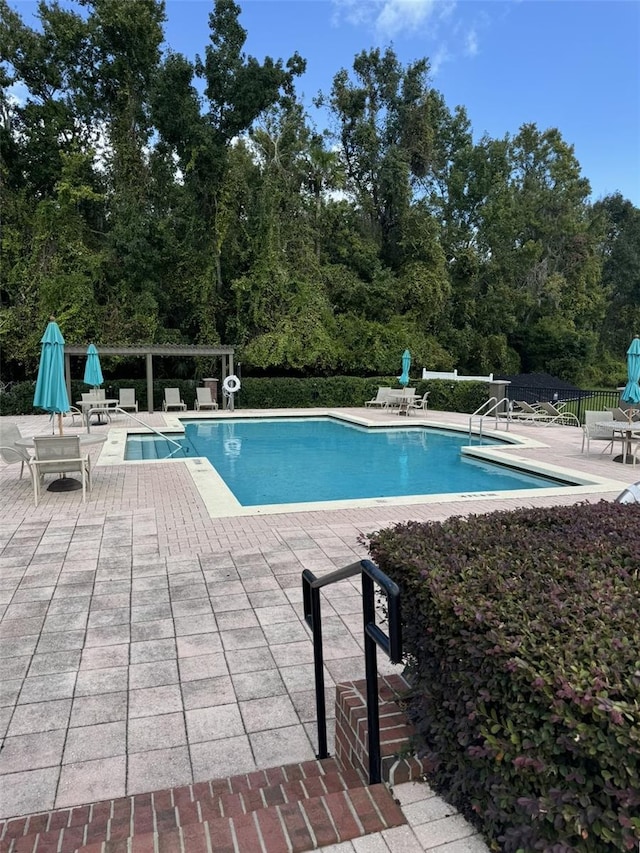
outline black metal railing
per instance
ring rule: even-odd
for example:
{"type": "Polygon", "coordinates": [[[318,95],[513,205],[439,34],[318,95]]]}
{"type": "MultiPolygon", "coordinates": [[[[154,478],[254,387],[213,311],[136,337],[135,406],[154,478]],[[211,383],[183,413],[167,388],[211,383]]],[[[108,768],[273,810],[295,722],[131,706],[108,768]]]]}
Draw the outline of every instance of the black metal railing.
{"type": "Polygon", "coordinates": [[[566,403],[571,411],[575,413],[581,423],[585,423],[584,411],[594,408],[600,410],[620,406],[620,390],[603,391],[595,390],[578,390],[574,391],[566,389],[550,387],[535,387],[523,385],[509,384],[505,389],[510,401],[522,400],[531,404],[539,402],[566,403]]]}
{"type": "Polygon", "coordinates": [[[326,719],[320,588],[360,574],[362,578],[362,592],[366,689],[369,750],[369,780],[371,785],[381,782],[381,762],[377,662],[376,646],[382,648],[393,663],[400,663],[402,656],[402,642],[400,618],[400,593],[397,585],[369,560],[362,560],[319,578],[309,570],[303,570],[302,577],[304,617],[313,634],[316,703],[318,738],[318,759],[330,757],[327,746],[326,719]],[[384,593],[387,601],[388,637],[376,623],[375,589],[376,584],[384,593]]]}

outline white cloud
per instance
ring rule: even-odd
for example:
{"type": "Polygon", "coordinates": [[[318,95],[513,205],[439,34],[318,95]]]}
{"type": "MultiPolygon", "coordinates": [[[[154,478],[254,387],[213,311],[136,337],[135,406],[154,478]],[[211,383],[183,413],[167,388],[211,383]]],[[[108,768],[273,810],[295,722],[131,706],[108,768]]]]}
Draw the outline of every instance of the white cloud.
{"type": "Polygon", "coordinates": [[[343,20],[354,26],[363,26],[375,32],[380,39],[388,40],[400,35],[412,34],[423,30],[425,24],[434,18],[443,18],[450,14],[455,4],[455,0],[333,0],[333,24],[338,25],[343,20]]]}
{"type": "Polygon", "coordinates": [[[434,55],[430,57],[430,72],[432,76],[436,76],[442,66],[453,58],[444,44],[435,51],[434,55]]]}
{"type": "Polygon", "coordinates": [[[420,30],[433,14],[436,6],[436,0],[384,0],[375,21],[375,28],[380,36],[386,38],[392,38],[404,33],[412,33],[420,30]]]}
{"type": "Polygon", "coordinates": [[[477,11],[472,4],[461,4],[456,0],[332,0],[332,22],[334,26],[345,24],[371,33],[380,44],[419,39],[430,60],[431,74],[435,76],[444,64],[463,57],[474,58],[480,53],[480,34],[491,24],[486,12],[477,11]]]}
{"type": "Polygon", "coordinates": [[[478,38],[475,29],[471,29],[467,34],[466,38],[465,51],[466,55],[472,57],[477,55],[479,49],[478,42],[478,38]]]}

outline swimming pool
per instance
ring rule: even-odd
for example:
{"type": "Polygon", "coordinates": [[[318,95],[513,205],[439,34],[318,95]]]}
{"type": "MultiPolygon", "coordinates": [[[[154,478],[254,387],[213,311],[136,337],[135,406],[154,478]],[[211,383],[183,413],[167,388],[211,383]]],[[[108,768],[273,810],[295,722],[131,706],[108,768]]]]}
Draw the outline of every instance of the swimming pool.
{"type": "MultiPolygon", "coordinates": [[[[244,418],[240,419],[184,421],[185,434],[172,437],[179,442],[181,450],[155,435],[128,435],[125,454],[125,460],[206,457],[242,507],[471,492],[479,493],[548,488],[559,485],[558,481],[463,456],[461,449],[470,443],[467,434],[421,426],[369,428],[328,417],[301,417],[297,418],[244,418]]],[[[484,438],[483,446],[502,444],[498,440],[484,438]]]]}

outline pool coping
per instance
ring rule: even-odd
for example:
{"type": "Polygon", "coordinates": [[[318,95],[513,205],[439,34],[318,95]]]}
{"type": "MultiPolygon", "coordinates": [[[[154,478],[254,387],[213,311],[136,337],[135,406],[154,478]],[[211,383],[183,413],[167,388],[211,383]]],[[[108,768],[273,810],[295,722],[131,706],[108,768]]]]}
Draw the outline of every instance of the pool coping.
{"type": "MultiPolygon", "coordinates": [[[[413,495],[251,506],[242,506],[210,462],[203,457],[150,460],[124,460],[127,437],[132,434],[149,434],[139,427],[111,429],[97,461],[99,466],[179,463],[184,465],[190,475],[210,518],[223,518],[332,510],[363,509],[405,505],[417,505],[484,500],[524,499],[532,494],[530,489],[522,489],[488,492],[449,493],[429,495],[413,495]]],[[[505,452],[506,450],[543,448],[549,445],[532,437],[505,433],[494,429],[482,431],[482,435],[500,441],[502,445],[462,447],[462,453],[467,456],[527,473],[538,474],[569,483],[535,490],[535,497],[576,496],[593,494],[594,490],[620,493],[629,483],[505,452]]],[[[169,436],[184,433],[184,421],[204,420],[269,419],[278,418],[298,420],[307,417],[327,417],[367,428],[426,428],[468,433],[470,427],[445,421],[398,421],[397,416],[373,420],[365,415],[331,409],[310,409],[304,414],[287,410],[273,409],[257,411],[190,412],[179,416],[173,413],[164,414],[165,424],[160,431],[169,436]]],[[[476,427],[471,433],[480,435],[476,427]]]]}

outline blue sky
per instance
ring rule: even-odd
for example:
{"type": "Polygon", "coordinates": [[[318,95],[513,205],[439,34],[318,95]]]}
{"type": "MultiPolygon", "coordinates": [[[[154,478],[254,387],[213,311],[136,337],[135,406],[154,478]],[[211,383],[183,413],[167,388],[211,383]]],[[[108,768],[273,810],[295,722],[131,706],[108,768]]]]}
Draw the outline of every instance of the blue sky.
{"type": "MultiPolygon", "coordinates": [[[[617,190],[640,208],[640,2],[636,0],[423,0],[236,0],[242,9],[240,21],[248,33],[245,51],[261,60],[266,56],[286,59],[297,50],[307,61],[307,74],[295,84],[313,118],[322,118],[311,108],[311,99],[320,90],[328,94],[334,74],[342,68],[351,69],[355,55],[362,50],[390,45],[404,64],[426,56],[431,63],[431,85],[440,91],[451,111],[458,103],[466,108],[476,140],[485,133],[494,138],[516,133],[523,123],[535,123],[540,130],[557,126],[566,142],[574,146],[575,154],[591,184],[593,201],[617,190]]],[[[167,0],[166,40],[169,47],[193,59],[196,53],[203,54],[209,37],[208,18],[214,0],[167,0]]],[[[12,0],[26,22],[32,24],[35,4],[29,0],[12,0]]]]}
{"type": "MultiPolygon", "coordinates": [[[[319,89],[328,93],[334,74],[342,68],[351,69],[355,54],[373,47],[391,45],[403,64],[427,56],[432,66],[432,85],[442,93],[450,110],[459,104],[466,107],[476,140],[485,132],[494,138],[516,133],[523,123],[534,122],[540,130],[557,126],[566,142],[574,146],[575,154],[591,184],[593,200],[618,190],[640,208],[640,3],[635,0],[506,0],[453,2],[448,0],[236,0],[242,9],[241,22],[248,34],[245,51],[257,57],[288,58],[296,49],[307,61],[307,73],[296,85],[308,105],[319,89]]],[[[203,52],[208,33],[208,15],[213,6],[211,0],[168,0],[166,34],[170,47],[190,57],[203,52]]]]}

